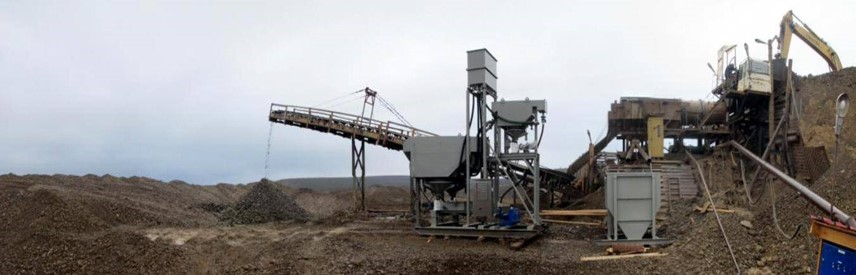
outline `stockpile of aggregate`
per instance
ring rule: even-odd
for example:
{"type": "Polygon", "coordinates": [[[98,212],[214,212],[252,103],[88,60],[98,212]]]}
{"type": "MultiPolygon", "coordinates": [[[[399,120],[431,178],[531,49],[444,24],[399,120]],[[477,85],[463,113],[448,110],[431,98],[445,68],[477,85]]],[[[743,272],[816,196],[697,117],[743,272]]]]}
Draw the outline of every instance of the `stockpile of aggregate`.
{"type": "Polygon", "coordinates": [[[230,223],[237,224],[254,224],[281,221],[306,221],[310,219],[310,215],[279,187],[274,183],[263,178],[260,182],[254,184],[250,191],[233,206],[225,211],[221,219],[230,223]]]}

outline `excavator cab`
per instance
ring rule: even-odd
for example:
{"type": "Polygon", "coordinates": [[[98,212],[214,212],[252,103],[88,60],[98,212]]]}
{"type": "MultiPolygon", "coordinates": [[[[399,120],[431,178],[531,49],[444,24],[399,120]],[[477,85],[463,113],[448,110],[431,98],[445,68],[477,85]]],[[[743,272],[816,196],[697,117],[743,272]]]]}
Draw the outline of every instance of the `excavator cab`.
{"type": "Polygon", "coordinates": [[[771,92],[771,82],[772,80],[769,62],[750,58],[746,60],[739,66],[738,73],[739,78],[736,90],[738,94],[752,94],[769,95],[771,92]]]}
{"type": "Polygon", "coordinates": [[[719,48],[716,68],[709,64],[709,66],[716,76],[717,84],[712,93],[721,96],[726,96],[731,98],[738,97],[742,97],[750,94],[759,95],[769,95],[771,91],[771,70],[768,61],[747,58],[738,66],[736,54],[736,49],[737,45],[726,45],[719,48]]]}

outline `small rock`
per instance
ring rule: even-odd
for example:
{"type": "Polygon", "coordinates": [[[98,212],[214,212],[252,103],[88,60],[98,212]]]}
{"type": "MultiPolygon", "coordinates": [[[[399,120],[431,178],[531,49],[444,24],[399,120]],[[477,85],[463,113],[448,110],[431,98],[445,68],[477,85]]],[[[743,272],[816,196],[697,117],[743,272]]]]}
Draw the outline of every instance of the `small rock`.
{"type": "Polygon", "coordinates": [[[753,227],[752,223],[750,221],[746,220],[742,220],[740,223],[740,224],[748,229],[752,229],[753,227]]]}

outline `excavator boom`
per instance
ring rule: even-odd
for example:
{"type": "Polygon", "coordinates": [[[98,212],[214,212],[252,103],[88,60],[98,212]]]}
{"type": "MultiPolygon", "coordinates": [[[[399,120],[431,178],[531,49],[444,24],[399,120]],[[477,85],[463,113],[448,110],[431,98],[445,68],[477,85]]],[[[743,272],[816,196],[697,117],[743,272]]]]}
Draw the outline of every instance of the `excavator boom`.
{"type": "Polygon", "coordinates": [[[842,69],[843,67],[837,53],[822,39],[797,17],[793,13],[792,11],[788,11],[783,18],[780,25],[780,32],[778,37],[779,41],[779,58],[783,59],[787,59],[792,35],[794,34],[805,42],[827,62],[832,71],[837,71],[842,69]],[[797,21],[794,21],[795,17],[797,21]]]}

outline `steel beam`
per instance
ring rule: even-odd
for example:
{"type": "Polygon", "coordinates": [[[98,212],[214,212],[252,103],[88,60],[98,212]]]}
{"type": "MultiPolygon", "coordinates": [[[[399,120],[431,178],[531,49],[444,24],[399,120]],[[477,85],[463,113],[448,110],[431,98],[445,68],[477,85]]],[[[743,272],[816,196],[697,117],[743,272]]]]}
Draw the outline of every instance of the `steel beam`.
{"type": "Polygon", "coordinates": [[[364,211],[365,209],[365,141],[352,138],[351,163],[354,194],[353,192],[355,207],[355,211],[364,211]]]}

